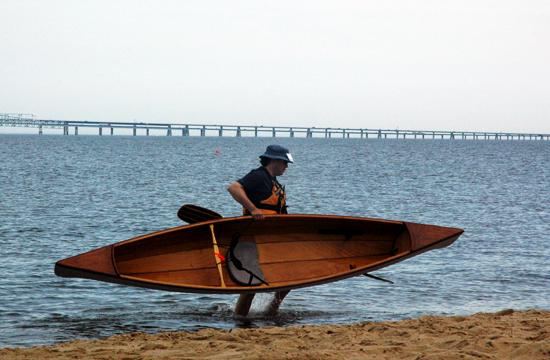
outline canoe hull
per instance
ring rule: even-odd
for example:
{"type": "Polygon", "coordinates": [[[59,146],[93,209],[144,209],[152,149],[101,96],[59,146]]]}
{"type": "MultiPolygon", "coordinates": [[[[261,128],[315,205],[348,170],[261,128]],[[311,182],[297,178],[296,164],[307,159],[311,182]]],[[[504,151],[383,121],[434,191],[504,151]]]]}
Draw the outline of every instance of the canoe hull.
{"type": "Polygon", "coordinates": [[[76,277],[159,290],[198,293],[251,293],[281,291],[323,284],[359,275],[388,266],[428,251],[449,246],[463,233],[462,229],[387,220],[325,215],[270,215],[265,220],[253,222],[249,217],[227,218],[173,228],[145,235],[110,245],[79,255],[58,261],[55,266],[56,275],[64,277],[76,277]],[[249,286],[236,283],[228,273],[228,266],[224,261],[234,240],[253,242],[258,246],[259,262],[268,284],[249,286]]]}

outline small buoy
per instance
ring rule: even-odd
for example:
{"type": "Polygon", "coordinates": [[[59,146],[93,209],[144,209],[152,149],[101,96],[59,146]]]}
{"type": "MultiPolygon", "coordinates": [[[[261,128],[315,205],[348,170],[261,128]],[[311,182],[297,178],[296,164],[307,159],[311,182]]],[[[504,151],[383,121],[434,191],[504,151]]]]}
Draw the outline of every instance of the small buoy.
{"type": "Polygon", "coordinates": [[[214,154],[217,156],[221,155],[221,150],[218,148],[216,148],[214,154]]]}

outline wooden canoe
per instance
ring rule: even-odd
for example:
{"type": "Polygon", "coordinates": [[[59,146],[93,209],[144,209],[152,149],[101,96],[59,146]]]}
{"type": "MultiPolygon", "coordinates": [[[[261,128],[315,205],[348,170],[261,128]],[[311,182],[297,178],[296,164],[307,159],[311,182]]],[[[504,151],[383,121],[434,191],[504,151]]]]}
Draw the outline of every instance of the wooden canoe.
{"type": "Polygon", "coordinates": [[[58,261],[55,266],[56,275],[64,277],[77,277],[169,291],[209,293],[250,293],[280,291],[326,283],[374,271],[427,251],[448,246],[463,233],[462,229],[406,222],[354,217],[323,215],[271,215],[260,221],[254,221],[249,217],[225,218],[172,228],[141,236],[96,249],[86,253],[58,261]],[[250,284],[239,283],[236,277],[229,273],[233,264],[230,254],[236,243],[248,245],[254,249],[258,268],[262,282],[255,281],[250,284]]]}

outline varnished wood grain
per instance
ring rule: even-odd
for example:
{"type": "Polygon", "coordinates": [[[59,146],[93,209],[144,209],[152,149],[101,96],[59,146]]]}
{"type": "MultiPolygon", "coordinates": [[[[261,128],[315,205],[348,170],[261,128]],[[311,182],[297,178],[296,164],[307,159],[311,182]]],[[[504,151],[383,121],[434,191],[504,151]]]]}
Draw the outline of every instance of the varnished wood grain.
{"type": "Polygon", "coordinates": [[[56,273],[61,276],[81,277],[173,291],[208,292],[234,292],[238,293],[288,289],[333,281],[384,267],[428,250],[449,245],[462,233],[461,229],[374,219],[321,215],[272,215],[261,221],[252,222],[249,217],[222,219],[164,230],[114,244],[108,251],[104,248],[60,261],[56,265],[56,273]],[[232,241],[256,241],[259,255],[259,262],[269,286],[248,287],[236,284],[229,276],[224,263],[217,263],[214,253],[218,251],[225,256],[232,241]],[[218,249],[213,246],[214,238],[218,249]]]}

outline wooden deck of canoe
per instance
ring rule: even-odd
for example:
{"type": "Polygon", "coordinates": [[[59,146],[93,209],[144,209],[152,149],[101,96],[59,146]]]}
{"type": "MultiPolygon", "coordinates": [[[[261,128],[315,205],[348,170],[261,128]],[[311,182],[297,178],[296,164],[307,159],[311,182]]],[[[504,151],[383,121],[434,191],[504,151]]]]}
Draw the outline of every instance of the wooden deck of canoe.
{"type": "Polygon", "coordinates": [[[170,291],[213,293],[251,293],[281,291],[331,282],[376,270],[432,249],[448,246],[462,234],[462,229],[387,220],[327,215],[271,215],[260,221],[254,221],[249,217],[226,218],[173,228],[141,236],[56,262],[56,275],[67,277],[77,277],[170,291]],[[266,282],[251,286],[237,282],[227,269],[229,248],[237,242],[249,242],[255,244],[257,251],[257,261],[266,282]]]}

